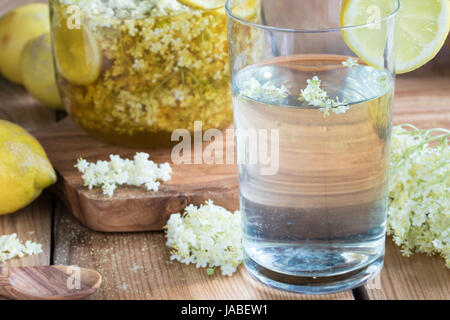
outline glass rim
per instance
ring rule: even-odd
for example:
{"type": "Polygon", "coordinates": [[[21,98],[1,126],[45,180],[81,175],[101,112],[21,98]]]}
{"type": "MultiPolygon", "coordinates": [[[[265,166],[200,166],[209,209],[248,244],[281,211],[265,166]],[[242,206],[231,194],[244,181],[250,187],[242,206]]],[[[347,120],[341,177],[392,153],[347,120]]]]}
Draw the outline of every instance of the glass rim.
{"type": "Polygon", "coordinates": [[[225,7],[226,14],[231,18],[236,21],[241,23],[252,27],[269,31],[283,32],[288,33],[301,33],[305,34],[310,33],[320,33],[335,32],[339,32],[343,30],[349,30],[370,27],[378,24],[381,22],[389,20],[393,18],[397,15],[400,10],[401,6],[400,0],[394,0],[396,3],[396,8],[390,13],[384,17],[366,24],[354,25],[339,27],[332,28],[310,29],[281,28],[268,25],[264,25],[246,20],[237,16],[231,11],[230,6],[230,2],[234,0],[226,0],[225,7]]]}

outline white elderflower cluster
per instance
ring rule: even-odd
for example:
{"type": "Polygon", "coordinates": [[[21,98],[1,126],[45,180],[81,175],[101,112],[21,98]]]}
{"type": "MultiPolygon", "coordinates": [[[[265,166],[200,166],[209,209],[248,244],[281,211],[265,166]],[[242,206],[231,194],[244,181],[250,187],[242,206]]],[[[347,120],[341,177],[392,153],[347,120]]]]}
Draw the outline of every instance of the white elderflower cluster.
{"type": "Polygon", "coordinates": [[[263,84],[261,84],[258,80],[254,78],[250,78],[243,83],[242,94],[256,100],[260,100],[270,102],[275,102],[285,98],[289,96],[289,90],[286,86],[282,85],[279,87],[275,86],[272,82],[268,81],[263,84]]]}
{"type": "Polygon", "coordinates": [[[126,19],[135,18],[140,18],[145,17],[151,14],[158,15],[164,15],[168,12],[176,12],[189,11],[189,7],[184,5],[176,0],[60,0],[60,3],[67,5],[75,5],[90,19],[93,27],[97,25],[107,27],[109,27],[113,24],[117,24],[126,19]]]}
{"type": "Polygon", "coordinates": [[[342,64],[344,67],[351,68],[358,65],[358,61],[357,60],[352,58],[348,58],[346,61],[342,61],[342,64]]]}
{"type": "Polygon", "coordinates": [[[185,213],[182,215],[178,213],[171,215],[166,226],[167,246],[173,248],[171,259],[187,264],[194,263],[198,269],[200,267],[206,268],[209,275],[213,273],[215,267],[220,267],[223,275],[231,276],[236,270],[238,266],[243,260],[241,221],[240,211],[236,211],[234,214],[219,206],[214,205],[210,199],[206,204],[197,207],[192,204],[185,208],[185,213]]]}
{"type": "Polygon", "coordinates": [[[450,269],[450,154],[447,141],[450,131],[442,129],[419,130],[411,125],[402,125],[393,128],[390,167],[389,205],[388,212],[388,234],[393,235],[394,242],[402,248],[402,252],[406,255],[410,255],[414,251],[430,254],[439,253],[446,259],[446,264],[450,269]],[[436,136],[437,132],[443,133],[436,136]]]}
{"type": "Polygon", "coordinates": [[[42,253],[42,245],[28,240],[23,244],[20,241],[15,233],[10,235],[0,235],[0,264],[10,259],[17,258],[21,258],[27,255],[33,255],[37,254],[42,253]]]}
{"type": "Polygon", "coordinates": [[[315,107],[319,107],[319,112],[323,112],[325,117],[329,116],[331,111],[337,114],[345,113],[350,107],[341,101],[339,101],[339,97],[336,97],[336,100],[330,99],[329,100],[327,92],[321,88],[321,80],[315,75],[312,79],[307,79],[307,86],[304,90],[303,88],[298,99],[301,101],[306,101],[310,105],[315,107]]]}
{"type": "Polygon", "coordinates": [[[104,194],[112,197],[116,189],[119,185],[126,184],[132,186],[140,186],[145,185],[147,190],[159,191],[158,190],[161,181],[167,182],[171,177],[172,169],[168,162],[164,163],[159,166],[149,159],[149,153],[136,153],[133,160],[123,159],[117,155],[110,155],[110,161],[99,161],[92,163],[80,158],[75,166],[83,175],[82,177],[85,185],[91,189],[94,187],[101,187],[104,194]]]}

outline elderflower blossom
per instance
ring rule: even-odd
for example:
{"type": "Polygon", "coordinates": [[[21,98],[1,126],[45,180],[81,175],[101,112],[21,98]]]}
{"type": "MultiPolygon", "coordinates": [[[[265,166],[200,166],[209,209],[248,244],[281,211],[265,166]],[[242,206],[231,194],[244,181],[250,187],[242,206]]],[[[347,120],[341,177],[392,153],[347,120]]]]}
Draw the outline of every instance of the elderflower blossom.
{"type": "Polygon", "coordinates": [[[261,100],[271,102],[275,102],[285,98],[289,96],[289,90],[286,86],[282,85],[279,87],[275,86],[272,82],[268,81],[262,84],[254,78],[250,78],[243,83],[242,94],[256,100],[261,100]]]}
{"type": "Polygon", "coordinates": [[[231,276],[236,270],[238,266],[243,260],[241,221],[240,213],[237,211],[233,214],[222,207],[214,205],[210,199],[206,204],[198,207],[191,204],[185,209],[185,213],[182,215],[178,213],[171,215],[166,226],[167,246],[173,248],[171,259],[187,264],[193,263],[198,267],[207,268],[207,274],[211,275],[216,267],[220,267],[223,275],[231,276]]]}
{"type": "Polygon", "coordinates": [[[321,81],[316,75],[311,79],[307,79],[307,87],[304,89],[302,89],[298,100],[305,101],[310,105],[315,107],[319,107],[319,112],[323,112],[325,118],[330,115],[330,110],[337,114],[341,114],[346,112],[349,108],[349,106],[344,104],[343,102],[339,100],[339,97],[336,97],[337,100],[329,99],[326,91],[321,88],[321,81]]]}
{"type": "Polygon", "coordinates": [[[401,247],[404,254],[408,256],[414,251],[430,254],[439,253],[446,260],[446,264],[450,269],[450,200],[449,196],[450,186],[450,154],[447,141],[450,131],[442,129],[419,130],[411,125],[394,126],[391,151],[388,219],[387,232],[393,236],[394,242],[401,247]],[[432,136],[436,132],[442,132],[442,135],[432,136]],[[406,127],[414,129],[407,131],[406,127]]]}
{"type": "Polygon", "coordinates": [[[348,58],[346,61],[342,61],[342,64],[344,67],[351,68],[358,65],[358,61],[357,60],[352,58],[348,58]]]}
{"type": "Polygon", "coordinates": [[[145,153],[136,153],[133,160],[123,159],[117,155],[110,155],[110,161],[102,161],[100,160],[95,163],[90,163],[84,159],[80,158],[75,166],[83,175],[82,177],[85,185],[90,189],[94,187],[101,187],[104,194],[112,197],[116,189],[120,185],[125,184],[133,186],[138,186],[145,185],[146,189],[157,192],[161,181],[167,182],[171,177],[172,169],[168,162],[164,163],[159,166],[149,159],[149,154],[145,153]]]}
{"type": "Polygon", "coordinates": [[[24,244],[20,242],[20,241],[15,233],[10,235],[0,235],[0,264],[10,259],[17,258],[21,258],[27,255],[33,255],[37,254],[42,253],[42,245],[28,240],[24,244]]]}

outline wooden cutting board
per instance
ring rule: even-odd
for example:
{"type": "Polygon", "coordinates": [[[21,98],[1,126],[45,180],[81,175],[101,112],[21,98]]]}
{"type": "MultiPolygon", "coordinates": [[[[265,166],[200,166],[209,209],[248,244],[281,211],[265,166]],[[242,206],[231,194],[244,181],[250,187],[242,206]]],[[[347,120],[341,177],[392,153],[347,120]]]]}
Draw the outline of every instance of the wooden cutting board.
{"type": "MultiPolygon", "coordinates": [[[[152,150],[124,148],[104,143],[90,137],[75,124],[71,119],[67,118],[45,129],[34,133],[45,149],[50,160],[58,173],[58,183],[51,188],[65,203],[76,218],[82,223],[93,230],[107,232],[150,231],[162,230],[170,214],[180,212],[190,203],[198,205],[209,199],[230,210],[238,210],[238,182],[236,165],[218,164],[186,164],[174,165],[171,160],[171,149],[162,149],[152,150]],[[146,152],[150,154],[150,159],[157,163],[169,162],[173,170],[172,179],[161,184],[158,192],[148,191],[144,188],[134,187],[121,187],[117,189],[113,197],[105,196],[100,188],[90,190],[84,186],[81,174],[74,166],[80,157],[89,161],[108,160],[110,154],[117,154],[124,158],[132,158],[136,152],[146,152]]],[[[233,138],[229,138],[224,145],[224,154],[234,154],[233,138]]],[[[194,150],[191,158],[195,156],[194,150]]]]}

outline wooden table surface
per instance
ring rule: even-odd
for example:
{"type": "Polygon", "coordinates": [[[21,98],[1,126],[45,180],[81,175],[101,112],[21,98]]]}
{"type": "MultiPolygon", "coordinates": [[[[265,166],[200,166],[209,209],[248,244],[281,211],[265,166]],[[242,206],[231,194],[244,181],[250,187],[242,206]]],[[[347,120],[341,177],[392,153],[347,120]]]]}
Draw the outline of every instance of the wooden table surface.
{"type": "MultiPolygon", "coordinates": [[[[386,251],[385,266],[380,276],[364,287],[351,291],[331,295],[313,296],[289,293],[269,288],[252,279],[242,266],[232,278],[219,275],[207,276],[204,270],[169,261],[169,252],[165,245],[165,238],[162,232],[104,234],[91,231],[78,223],[58,199],[46,191],[35,202],[16,213],[0,217],[0,235],[17,233],[22,241],[30,240],[42,243],[44,252],[38,255],[9,261],[7,265],[22,266],[57,264],[76,265],[97,270],[103,275],[103,284],[100,290],[93,295],[90,299],[299,299],[450,299],[450,270],[446,268],[443,259],[438,256],[429,257],[423,254],[416,254],[409,258],[402,256],[398,247],[388,237],[386,251]]],[[[398,77],[394,111],[394,123],[411,123],[423,127],[450,127],[450,49],[444,48],[432,62],[420,70],[398,77]]],[[[42,106],[26,93],[23,88],[12,84],[0,77],[0,118],[12,121],[31,131],[57,121],[57,112],[42,106]]],[[[0,16],[9,9],[32,0],[0,0],[0,16]]]]}

